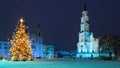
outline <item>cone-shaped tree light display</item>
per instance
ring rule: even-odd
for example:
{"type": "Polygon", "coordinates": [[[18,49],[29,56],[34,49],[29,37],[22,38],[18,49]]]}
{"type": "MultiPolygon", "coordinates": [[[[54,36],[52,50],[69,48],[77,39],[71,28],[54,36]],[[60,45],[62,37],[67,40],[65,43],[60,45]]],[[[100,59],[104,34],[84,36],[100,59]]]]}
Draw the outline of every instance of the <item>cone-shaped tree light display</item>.
{"type": "Polygon", "coordinates": [[[14,61],[29,61],[33,58],[31,56],[32,54],[31,45],[31,41],[27,32],[26,33],[26,28],[27,28],[25,24],[24,26],[24,21],[22,17],[19,21],[19,23],[17,27],[16,26],[16,31],[13,35],[11,40],[10,41],[11,49],[10,47],[11,60],[14,61]]]}

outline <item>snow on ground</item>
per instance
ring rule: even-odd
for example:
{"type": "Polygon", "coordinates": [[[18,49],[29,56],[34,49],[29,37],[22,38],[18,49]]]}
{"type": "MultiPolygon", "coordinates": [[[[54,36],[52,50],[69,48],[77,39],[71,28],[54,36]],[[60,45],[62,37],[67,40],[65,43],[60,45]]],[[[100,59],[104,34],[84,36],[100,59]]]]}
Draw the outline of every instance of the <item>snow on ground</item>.
{"type": "Polygon", "coordinates": [[[42,60],[38,61],[32,61],[28,62],[27,60],[27,62],[21,61],[20,62],[16,61],[0,61],[0,68],[120,68],[120,61],[109,61],[95,60],[42,60]]]}

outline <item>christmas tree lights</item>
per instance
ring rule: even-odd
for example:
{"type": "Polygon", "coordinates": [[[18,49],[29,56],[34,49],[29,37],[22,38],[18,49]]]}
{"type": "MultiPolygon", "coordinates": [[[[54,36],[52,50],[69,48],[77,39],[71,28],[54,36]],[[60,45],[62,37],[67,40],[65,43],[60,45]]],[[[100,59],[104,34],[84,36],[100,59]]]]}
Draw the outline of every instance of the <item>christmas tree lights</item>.
{"type": "Polygon", "coordinates": [[[19,21],[19,25],[16,27],[16,31],[13,35],[11,40],[10,41],[11,46],[10,50],[11,58],[12,61],[30,61],[32,58],[31,54],[32,55],[31,45],[31,41],[27,32],[26,33],[26,28],[27,28],[25,24],[24,26],[24,20],[22,17],[19,21]]]}

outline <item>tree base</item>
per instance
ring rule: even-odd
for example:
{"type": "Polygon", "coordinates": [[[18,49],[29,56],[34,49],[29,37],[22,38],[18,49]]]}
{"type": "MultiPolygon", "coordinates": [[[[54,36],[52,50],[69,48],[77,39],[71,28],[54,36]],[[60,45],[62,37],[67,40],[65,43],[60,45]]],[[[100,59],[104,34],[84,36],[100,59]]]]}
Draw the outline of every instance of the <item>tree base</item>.
{"type": "Polygon", "coordinates": [[[11,61],[33,61],[34,59],[30,57],[19,57],[21,58],[15,57],[11,57],[11,61]]]}

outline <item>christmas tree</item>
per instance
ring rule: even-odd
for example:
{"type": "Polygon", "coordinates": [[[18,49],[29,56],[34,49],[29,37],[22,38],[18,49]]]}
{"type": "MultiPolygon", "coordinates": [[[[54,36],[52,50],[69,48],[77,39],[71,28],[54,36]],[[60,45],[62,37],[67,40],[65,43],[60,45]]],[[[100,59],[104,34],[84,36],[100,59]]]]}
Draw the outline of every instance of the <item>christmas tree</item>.
{"type": "Polygon", "coordinates": [[[11,40],[10,41],[11,46],[10,50],[11,58],[12,61],[29,61],[33,58],[31,56],[32,54],[31,45],[31,41],[27,32],[26,33],[26,28],[27,28],[25,24],[24,26],[24,21],[22,17],[19,21],[19,23],[17,27],[16,26],[16,31],[13,35],[11,40]]]}

